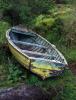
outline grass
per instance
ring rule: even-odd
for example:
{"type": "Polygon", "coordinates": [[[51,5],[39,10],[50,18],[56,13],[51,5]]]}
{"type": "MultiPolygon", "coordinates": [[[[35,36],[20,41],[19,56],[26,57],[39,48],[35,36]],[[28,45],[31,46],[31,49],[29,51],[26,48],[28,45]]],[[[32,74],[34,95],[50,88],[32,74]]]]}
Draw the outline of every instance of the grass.
{"type": "Polygon", "coordinates": [[[76,49],[75,48],[73,49],[67,49],[67,53],[66,51],[65,54],[68,60],[71,61],[69,60],[76,61],[76,49]]]}
{"type": "Polygon", "coordinates": [[[0,21],[0,43],[4,43],[6,41],[5,34],[6,30],[8,29],[10,25],[6,22],[4,21],[0,21]]]}
{"type": "Polygon", "coordinates": [[[70,48],[68,48],[62,45],[63,46],[59,46],[59,44],[57,47],[62,53],[64,55],[68,62],[71,61],[76,61],[76,47],[70,48]]]}

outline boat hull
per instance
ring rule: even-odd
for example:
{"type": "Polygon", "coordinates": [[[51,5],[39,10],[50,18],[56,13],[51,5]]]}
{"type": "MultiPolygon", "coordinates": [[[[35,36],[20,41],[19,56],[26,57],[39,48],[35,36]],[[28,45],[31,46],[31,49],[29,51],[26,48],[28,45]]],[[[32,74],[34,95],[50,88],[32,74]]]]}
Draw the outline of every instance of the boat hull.
{"type": "Polygon", "coordinates": [[[8,42],[8,45],[11,52],[13,54],[17,61],[21,63],[21,66],[22,64],[25,68],[29,69],[30,63],[30,59],[25,56],[16,49],[8,42]]]}

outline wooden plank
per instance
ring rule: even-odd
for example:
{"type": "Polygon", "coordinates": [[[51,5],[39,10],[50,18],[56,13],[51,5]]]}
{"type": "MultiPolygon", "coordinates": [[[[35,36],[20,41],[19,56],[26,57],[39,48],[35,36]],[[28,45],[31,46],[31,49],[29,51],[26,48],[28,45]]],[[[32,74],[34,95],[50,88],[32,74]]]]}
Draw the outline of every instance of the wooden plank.
{"type": "Polygon", "coordinates": [[[34,52],[26,50],[22,50],[22,52],[32,54],[41,56],[48,57],[52,58],[54,56],[52,55],[42,53],[34,52]]]}
{"type": "Polygon", "coordinates": [[[12,32],[24,35],[28,35],[34,37],[35,37],[37,36],[33,33],[23,31],[16,29],[12,29],[11,32],[12,32]]]}
{"type": "Polygon", "coordinates": [[[34,46],[45,49],[48,49],[44,46],[32,43],[30,43],[19,41],[11,40],[15,43],[17,43],[25,45],[34,46]]]}
{"type": "Polygon", "coordinates": [[[31,60],[35,60],[44,61],[51,63],[52,62],[56,63],[65,64],[57,60],[53,60],[49,59],[41,58],[29,57],[31,60]]]}

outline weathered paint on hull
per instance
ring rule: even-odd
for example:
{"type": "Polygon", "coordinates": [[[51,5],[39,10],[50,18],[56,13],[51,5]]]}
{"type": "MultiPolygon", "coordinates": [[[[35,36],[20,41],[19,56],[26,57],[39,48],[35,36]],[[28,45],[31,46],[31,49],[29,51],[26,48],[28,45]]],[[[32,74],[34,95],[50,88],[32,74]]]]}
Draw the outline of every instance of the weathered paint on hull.
{"type": "MultiPolygon", "coordinates": [[[[43,68],[38,68],[38,65],[37,67],[33,66],[32,65],[32,61],[30,64],[30,59],[26,57],[26,56],[21,53],[16,49],[9,43],[8,42],[9,48],[11,52],[15,57],[20,64],[21,62],[21,66],[22,64],[25,68],[38,75],[43,79],[45,79],[52,76],[53,72],[51,71],[54,70],[50,68],[52,67],[51,65],[49,69],[46,69],[45,69],[43,65],[43,68]],[[49,71],[50,71],[50,72],[49,73],[49,71]]],[[[60,69],[56,69],[55,67],[55,70],[60,71],[60,69]]],[[[47,66],[45,67],[47,68],[47,66]]],[[[62,71],[62,70],[61,69],[61,71],[62,71]]],[[[57,76],[58,76],[58,75],[57,74],[57,76]]]]}
{"type": "Polygon", "coordinates": [[[41,64],[40,66],[37,64],[39,63],[33,62],[31,64],[33,67],[31,69],[32,72],[40,76],[43,80],[49,77],[56,76],[57,76],[61,75],[64,69],[62,69],[58,67],[59,68],[55,67],[54,68],[51,64],[50,66],[41,64]],[[38,67],[36,67],[37,65],[38,67]]]}
{"type": "Polygon", "coordinates": [[[46,73],[44,69],[32,68],[32,70],[31,71],[36,74],[40,76],[43,80],[49,77],[51,77],[51,75],[50,75],[48,70],[46,73]]]}
{"type": "Polygon", "coordinates": [[[9,48],[11,52],[15,57],[18,61],[19,62],[26,68],[29,69],[30,59],[25,56],[17,50],[9,43],[8,42],[9,48]]]}

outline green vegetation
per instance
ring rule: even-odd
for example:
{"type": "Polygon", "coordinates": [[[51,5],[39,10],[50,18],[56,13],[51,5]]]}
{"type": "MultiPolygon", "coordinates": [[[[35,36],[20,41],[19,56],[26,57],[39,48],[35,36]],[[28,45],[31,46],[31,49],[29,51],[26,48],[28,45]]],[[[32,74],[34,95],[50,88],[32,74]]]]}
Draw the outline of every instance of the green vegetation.
{"type": "MultiPolygon", "coordinates": [[[[9,0],[7,0],[7,2],[6,4],[5,0],[3,1],[4,2],[0,1],[0,12],[1,14],[8,9],[15,8],[18,12],[23,25],[27,26],[33,30],[37,32],[43,36],[52,43],[54,43],[57,47],[64,55],[68,61],[76,61],[76,15],[75,11],[76,7],[69,3],[72,2],[72,0],[68,0],[67,1],[66,4],[62,4],[58,5],[53,2],[55,0],[36,0],[30,1],[32,0],[26,0],[26,2],[23,0],[21,0],[23,2],[20,2],[20,0],[17,0],[9,2],[9,0]],[[67,4],[68,1],[69,4],[67,4]]],[[[42,80],[38,77],[30,73],[21,66],[14,58],[5,45],[6,42],[5,33],[8,28],[11,27],[11,24],[9,20],[11,20],[10,14],[9,16],[4,17],[3,20],[0,21],[0,88],[13,86],[17,85],[21,83],[25,83],[26,84],[39,86],[43,88],[43,89],[47,91],[52,87],[56,89],[60,89],[60,92],[56,93],[58,94],[57,97],[54,98],[54,100],[76,100],[76,78],[70,70],[66,70],[63,75],[56,78],[50,78],[46,80],[42,80]]],[[[74,1],[76,0],[73,0],[74,1]]]]}
{"type": "Polygon", "coordinates": [[[0,43],[4,43],[6,40],[5,33],[8,28],[9,28],[9,24],[3,21],[0,21],[0,43]]]}

